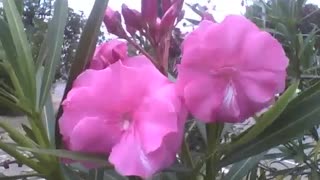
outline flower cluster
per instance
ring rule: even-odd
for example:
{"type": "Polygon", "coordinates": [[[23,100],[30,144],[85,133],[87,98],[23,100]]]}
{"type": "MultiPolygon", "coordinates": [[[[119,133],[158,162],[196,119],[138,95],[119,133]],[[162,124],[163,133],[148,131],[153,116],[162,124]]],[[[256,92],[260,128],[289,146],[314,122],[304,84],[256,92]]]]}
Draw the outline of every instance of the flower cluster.
{"type": "MultiPolygon", "coordinates": [[[[178,75],[176,83],[170,82],[163,71],[166,69],[165,56],[156,59],[160,66],[155,66],[148,57],[142,55],[127,57],[127,44],[119,40],[112,40],[97,47],[89,68],[78,77],[63,104],[64,113],[59,121],[60,129],[66,149],[75,151],[105,154],[110,162],[120,174],[127,176],[135,175],[145,178],[149,177],[174,163],[184,135],[184,126],[189,112],[197,119],[208,123],[221,122],[241,122],[268,106],[273,101],[275,94],[282,92],[285,87],[286,69],[288,65],[288,60],[279,42],[269,34],[261,30],[244,17],[232,15],[225,18],[224,22],[218,23],[204,19],[196,30],[187,35],[182,46],[182,58],[181,63],[178,67],[178,75]]],[[[155,45],[161,42],[161,37],[170,35],[170,30],[179,19],[182,2],[178,0],[174,1],[162,1],[162,9],[164,13],[161,20],[156,13],[157,0],[142,0],[142,13],[130,9],[124,5],[122,11],[126,25],[126,30],[122,29],[120,13],[107,9],[105,19],[106,26],[110,32],[126,39],[128,31],[130,35],[136,31],[150,32],[149,38],[155,45]]],[[[166,49],[160,45],[160,51],[166,49]]]]}

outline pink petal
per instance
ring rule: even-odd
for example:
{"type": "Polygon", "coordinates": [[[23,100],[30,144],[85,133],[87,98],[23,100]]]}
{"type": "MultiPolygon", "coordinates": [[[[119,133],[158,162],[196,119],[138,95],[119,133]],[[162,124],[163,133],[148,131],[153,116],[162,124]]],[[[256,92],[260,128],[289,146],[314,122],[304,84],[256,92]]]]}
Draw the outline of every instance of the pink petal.
{"type": "Polygon", "coordinates": [[[221,103],[226,86],[227,82],[225,80],[217,78],[212,78],[209,73],[203,72],[194,68],[188,67],[182,67],[182,65],[179,69],[179,76],[177,80],[177,89],[180,95],[182,95],[189,110],[197,119],[207,122],[214,121],[217,111],[222,102],[221,103]]]}
{"type": "Polygon", "coordinates": [[[127,57],[127,44],[124,42],[114,39],[100,45],[96,48],[93,58],[90,63],[90,67],[88,68],[99,70],[103,69],[121,59],[123,59],[127,57]]]}
{"type": "Polygon", "coordinates": [[[285,71],[288,64],[288,60],[282,47],[280,43],[274,38],[269,34],[265,32],[261,32],[257,33],[253,33],[247,36],[243,44],[243,49],[242,54],[244,61],[241,67],[242,69],[253,70],[260,69],[272,71],[285,71]],[[254,50],[252,49],[254,46],[254,50]]]}
{"type": "Polygon", "coordinates": [[[86,152],[99,153],[106,154],[110,152],[111,148],[115,143],[119,141],[122,133],[120,127],[121,127],[119,121],[111,120],[106,120],[100,117],[88,117],[81,120],[74,128],[70,137],[70,149],[75,151],[86,152]]]}
{"type": "Polygon", "coordinates": [[[142,142],[137,135],[136,132],[132,131],[124,135],[119,143],[113,147],[112,151],[109,157],[109,162],[114,165],[115,169],[122,175],[127,176],[139,176],[143,178],[147,178],[152,176],[152,175],[173,163],[175,159],[175,153],[169,152],[165,149],[162,148],[155,152],[147,154],[141,146],[142,142]]]}
{"type": "MultiPolygon", "coordinates": [[[[162,144],[168,142],[163,142],[163,138],[171,133],[179,134],[177,133],[183,134],[183,123],[179,123],[179,121],[185,122],[184,120],[179,118],[180,111],[182,107],[180,100],[177,98],[173,84],[170,84],[158,89],[150,97],[145,99],[142,104],[136,112],[135,117],[137,123],[136,127],[140,136],[142,143],[143,150],[147,153],[157,150],[162,144]]],[[[174,138],[168,140],[175,142],[169,144],[175,144],[175,146],[173,147],[180,146],[181,139],[181,135],[174,138]]],[[[178,148],[173,148],[176,152],[178,148]]]]}

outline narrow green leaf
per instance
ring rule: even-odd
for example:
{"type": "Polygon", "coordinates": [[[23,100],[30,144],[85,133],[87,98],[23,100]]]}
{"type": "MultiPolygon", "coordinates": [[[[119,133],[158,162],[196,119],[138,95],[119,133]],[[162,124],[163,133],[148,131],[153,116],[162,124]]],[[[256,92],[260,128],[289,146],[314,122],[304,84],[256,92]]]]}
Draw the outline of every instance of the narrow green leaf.
{"type": "MultiPolygon", "coordinates": [[[[220,165],[222,167],[234,162],[260,153],[269,149],[273,147],[287,142],[293,138],[299,136],[308,130],[316,125],[320,125],[320,92],[318,88],[318,91],[311,95],[306,95],[302,94],[305,98],[302,99],[299,103],[292,101],[289,104],[287,109],[275,120],[273,124],[268,127],[261,133],[253,139],[246,143],[226,153],[224,158],[221,160],[220,165]]],[[[307,91],[307,94],[311,92],[307,91]]]]}
{"type": "Polygon", "coordinates": [[[192,24],[195,25],[199,25],[200,23],[200,21],[188,18],[184,18],[192,24]]]}
{"type": "Polygon", "coordinates": [[[256,167],[256,166],[259,162],[263,158],[266,153],[265,152],[258,155],[254,156],[253,156],[241,161],[234,164],[233,164],[228,173],[223,179],[228,180],[240,180],[250,172],[252,168],[256,167]]]}
{"type": "Polygon", "coordinates": [[[261,116],[260,116],[258,121],[257,122],[249,131],[244,133],[245,134],[232,145],[236,146],[247,142],[251,139],[252,139],[262,132],[269,126],[274,122],[274,121],[285,109],[296,93],[296,89],[297,89],[299,85],[299,81],[290,86],[272,107],[266,112],[261,116]]]}
{"type": "Polygon", "coordinates": [[[70,167],[66,165],[62,164],[61,165],[61,170],[65,179],[66,180],[73,180],[82,179],[79,174],[78,172],[72,171],[74,170],[70,167]]]}
{"type": "Polygon", "coordinates": [[[105,173],[106,180],[128,180],[128,178],[120,175],[114,170],[106,170],[105,173]]]}
{"type": "Polygon", "coordinates": [[[32,140],[37,143],[36,137],[35,136],[32,130],[31,131],[31,127],[30,129],[27,125],[24,124],[21,124],[21,125],[23,129],[26,134],[26,136],[32,140]]]}
{"type": "Polygon", "coordinates": [[[37,177],[36,178],[44,177],[43,175],[39,174],[27,174],[23,175],[9,176],[1,177],[3,176],[0,176],[0,180],[13,180],[22,179],[33,178],[37,177]]]}
{"type": "Polygon", "coordinates": [[[81,161],[90,162],[101,165],[110,166],[112,166],[105,160],[107,159],[106,157],[102,155],[98,155],[87,153],[75,152],[66,150],[56,149],[45,149],[31,148],[19,147],[15,147],[21,150],[27,151],[35,153],[42,154],[50,155],[62,158],[66,158],[77,161],[81,161]]]}
{"type": "Polygon", "coordinates": [[[48,173],[48,170],[51,170],[46,167],[44,167],[39,164],[35,161],[31,159],[28,158],[19,152],[18,152],[16,147],[5,143],[1,141],[0,142],[0,149],[7,153],[13,157],[18,161],[41,173],[48,173]]]}
{"type": "Polygon", "coordinates": [[[6,123],[2,120],[0,122],[0,127],[4,129],[9,135],[18,145],[28,147],[36,147],[37,145],[30,139],[26,137],[19,131],[11,126],[10,124],[6,123]]]}
{"type": "MultiPolygon", "coordinates": [[[[13,41],[8,24],[2,19],[0,19],[0,38],[1,44],[5,44],[5,46],[2,46],[6,54],[7,59],[10,64],[18,69],[15,73],[16,73],[18,77],[23,77],[22,70],[17,60],[16,53],[15,45],[14,45],[13,41]]],[[[4,60],[6,59],[1,59],[4,60]]],[[[20,81],[22,81],[21,79],[20,81]]]]}
{"type": "Polygon", "coordinates": [[[290,102],[287,109],[293,107],[297,105],[303,101],[308,99],[310,97],[318,93],[320,89],[320,81],[318,81],[318,82],[314,84],[314,85],[310,87],[300,94],[290,102]]]}
{"type": "Polygon", "coordinates": [[[14,1],[10,0],[4,0],[3,4],[11,34],[15,47],[15,48],[20,51],[17,51],[17,57],[19,61],[18,65],[22,68],[19,69],[23,70],[23,74],[25,75],[26,80],[24,90],[28,92],[27,93],[29,100],[33,103],[35,103],[35,87],[36,89],[35,82],[35,75],[34,64],[31,51],[24,28],[21,17],[20,16],[14,1]]]}
{"type": "Polygon", "coordinates": [[[20,17],[23,13],[24,4],[23,0],[15,0],[16,5],[19,13],[20,15],[20,17]]]}
{"type": "Polygon", "coordinates": [[[89,173],[88,180],[104,180],[104,169],[102,168],[96,168],[98,169],[93,169],[89,171],[89,173]]]}
{"type": "Polygon", "coordinates": [[[48,95],[49,95],[56,70],[58,64],[59,64],[61,56],[61,52],[63,43],[64,31],[66,25],[68,13],[68,2],[65,0],[57,0],[55,1],[54,10],[54,15],[52,20],[50,21],[46,40],[47,39],[49,43],[44,42],[45,47],[43,47],[49,50],[47,59],[46,60],[43,78],[41,90],[40,100],[39,104],[41,108],[46,102],[49,97],[48,95]]]}
{"type": "MultiPolygon", "coordinates": [[[[62,100],[64,100],[67,94],[70,90],[72,86],[73,82],[77,77],[86,67],[86,66],[92,57],[95,49],[97,40],[101,25],[105,12],[109,0],[95,0],[95,2],[92,10],[85,26],[82,33],[78,47],[76,52],[75,59],[71,67],[69,77],[62,100]]],[[[61,138],[57,124],[56,125],[56,130],[55,134],[56,138],[56,146],[59,147],[61,146],[61,138]]],[[[57,118],[58,120],[62,114],[62,110],[61,105],[58,111],[57,118]]]]}
{"type": "Polygon", "coordinates": [[[52,101],[52,97],[50,93],[46,103],[44,107],[43,114],[43,119],[47,134],[49,138],[50,143],[53,149],[54,146],[55,148],[55,116],[54,109],[52,101]]]}

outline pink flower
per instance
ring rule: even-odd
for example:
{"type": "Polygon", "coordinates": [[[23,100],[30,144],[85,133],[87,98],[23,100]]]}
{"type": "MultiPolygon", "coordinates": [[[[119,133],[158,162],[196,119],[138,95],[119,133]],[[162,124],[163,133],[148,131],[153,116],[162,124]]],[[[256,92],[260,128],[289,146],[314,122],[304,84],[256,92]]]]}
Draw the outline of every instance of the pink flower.
{"type": "Polygon", "coordinates": [[[274,95],[283,91],[285,87],[286,69],[288,65],[288,60],[280,43],[268,33],[260,30],[252,22],[241,16],[232,15],[225,18],[225,20],[220,24],[209,21],[202,21],[197,29],[188,35],[183,43],[183,53],[181,65],[178,68],[177,90],[179,95],[183,97],[188,108],[195,117],[205,122],[239,122],[243,121],[269,105],[274,98],[274,95]]]}
{"type": "Polygon", "coordinates": [[[166,77],[161,74],[145,56],[136,56],[122,61],[118,61],[107,68],[100,70],[95,70],[89,69],[82,73],[77,79],[63,104],[64,113],[59,121],[60,130],[67,148],[74,151],[109,154],[109,160],[120,174],[127,176],[135,175],[145,178],[171,165],[175,161],[175,156],[179,149],[182,141],[184,123],[186,119],[187,113],[176,93],[174,85],[168,81],[166,77]]]}
{"type": "Polygon", "coordinates": [[[114,63],[120,59],[123,59],[127,57],[127,43],[122,41],[115,39],[107,42],[103,43],[96,48],[93,58],[90,63],[90,67],[89,68],[98,70],[103,69],[114,63]]]}

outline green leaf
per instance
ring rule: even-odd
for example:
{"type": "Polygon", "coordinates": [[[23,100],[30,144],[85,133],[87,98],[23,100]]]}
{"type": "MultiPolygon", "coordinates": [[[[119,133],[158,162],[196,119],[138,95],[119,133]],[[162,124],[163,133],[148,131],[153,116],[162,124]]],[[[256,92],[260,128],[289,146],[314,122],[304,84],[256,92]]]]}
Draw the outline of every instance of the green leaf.
{"type": "Polygon", "coordinates": [[[0,122],[0,127],[4,129],[9,135],[18,145],[28,147],[36,147],[36,144],[30,139],[26,137],[19,131],[11,126],[10,124],[6,123],[2,120],[0,122]]]}
{"type": "Polygon", "coordinates": [[[25,75],[24,90],[25,91],[27,96],[31,102],[35,105],[35,87],[36,89],[35,77],[34,62],[33,62],[31,50],[29,45],[22,21],[14,1],[10,0],[4,0],[3,4],[11,34],[15,47],[18,51],[17,52],[17,59],[19,60],[18,65],[22,71],[22,74],[25,75]]]}
{"type": "MultiPolygon", "coordinates": [[[[64,34],[64,30],[66,25],[68,13],[68,2],[65,0],[56,0],[54,7],[54,14],[53,18],[49,24],[49,26],[46,40],[44,42],[44,48],[48,48],[48,55],[46,60],[43,78],[41,90],[40,101],[39,106],[40,104],[40,109],[46,102],[49,97],[49,95],[56,70],[58,64],[59,64],[61,57],[61,53],[63,42],[64,34]]],[[[45,49],[41,51],[46,51],[45,49]]]]}
{"type": "Polygon", "coordinates": [[[319,85],[317,85],[319,91],[315,91],[314,87],[304,92],[296,98],[300,100],[297,103],[295,100],[291,101],[285,111],[275,120],[273,124],[268,127],[261,133],[248,142],[226,153],[225,154],[225,158],[221,159],[220,165],[222,167],[245,158],[255,155],[268,150],[273,147],[287,142],[290,140],[303,134],[303,133],[316,125],[320,124],[320,92],[319,85]]]}
{"type": "Polygon", "coordinates": [[[285,109],[296,93],[296,91],[299,85],[299,81],[290,86],[271,108],[261,116],[259,117],[257,122],[253,127],[248,130],[248,132],[244,132],[244,135],[233,144],[233,146],[237,146],[237,145],[246,143],[247,142],[255,137],[262,132],[269,126],[274,122],[274,121],[285,109]]]}
{"type": "Polygon", "coordinates": [[[108,180],[128,180],[128,178],[120,175],[114,170],[105,170],[105,179],[108,180]]]}
{"type": "MultiPolygon", "coordinates": [[[[86,66],[92,57],[95,49],[101,25],[105,12],[109,0],[95,0],[94,5],[87,22],[83,30],[78,47],[76,52],[75,59],[71,67],[68,82],[67,82],[63,98],[64,99],[70,90],[72,86],[73,82],[78,76],[86,67],[86,66]]],[[[56,145],[57,147],[61,146],[61,138],[59,132],[58,126],[56,124],[56,145]]],[[[61,106],[58,111],[57,119],[59,119],[62,114],[61,106]]]]}
{"type": "Polygon", "coordinates": [[[16,5],[19,13],[21,17],[22,13],[23,15],[24,4],[23,0],[15,0],[16,5]]]}
{"type": "MultiPolygon", "coordinates": [[[[6,54],[6,56],[9,60],[10,63],[16,67],[18,66],[18,62],[16,60],[16,50],[13,41],[8,24],[2,19],[0,19],[0,38],[1,44],[5,44],[5,46],[2,46],[2,47],[6,54]]],[[[2,60],[4,60],[3,58],[2,60]]]]}
{"type": "Polygon", "coordinates": [[[8,176],[1,176],[0,174],[0,180],[13,180],[22,179],[33,178],[37,177],[38,178],[43,177],[42,175],[38,174],[26,174],[24,175],[8,176]]]}
{"type": "Polygon", "coordinates": [[[47,168],[42,166],[32,159],[30,159],[25,156],[19,152],[18,151],[16,147],[17,146],[10,145],[5,143],[1,141],[0,142],[0,149],[7,153],[13,157],[18,161],[41,173],[49,173],[47,172],[51,170],[47,168]]]}
{"type": "Polygon", "coordinates": [[[253,156],[241,161],[234,164],[233,164],[228,173],[223,179],[228,180],[237,180],[241,179],[245,176],[250,172],[252,168],[256,167],[256,166],[259,162],[263,158],[266,153],[265,152],[258,155],[254,156],[253,156]]]}
{"type": "Polygon", "coordinates": [[[93,169],[89,171],[89,173],[88,180],[104,180],[104,169],[102,168],[96,168],[98,169],[93,169]]]}
{"type": "Polygon", "coordinates": [[[34,153],[50,155],[62,158],[65,158],[77,161],[81,161],[90,162],[100,165],[111,166],[106,160],[107,159],[106,157],[102,155],[98,155],[87,153],[75,152],[66,150],[54,149],[45,149],[31,148],[19,147],[15,147],[20,150],[27,151],[34,153]]]}
{"type": "Polygon", "coordinates": [[[31,131],[31,127],[30,129],[27,125],[23,124],[21,124],[21,125],[23,129],[26,134],[26,136],[35,142],[37,142],[36,138],[32,130],[31,131]]]}
{"type": "Polygon", "coordinates": [[[55,116],[54,109],[52,101],[52,97],[50,93],[46,103],[44,107],[43,114],[43,122],[45,126],[47,134],[49,138],[50,143],[53,149],[54,146],[55,148],[55,116]]]}
{"type": "Polygon", "coordinates": [[[200,21],[188,18],[184,18],[192,24],[195,25],[199,25],[200,23],[200,21]]]}

